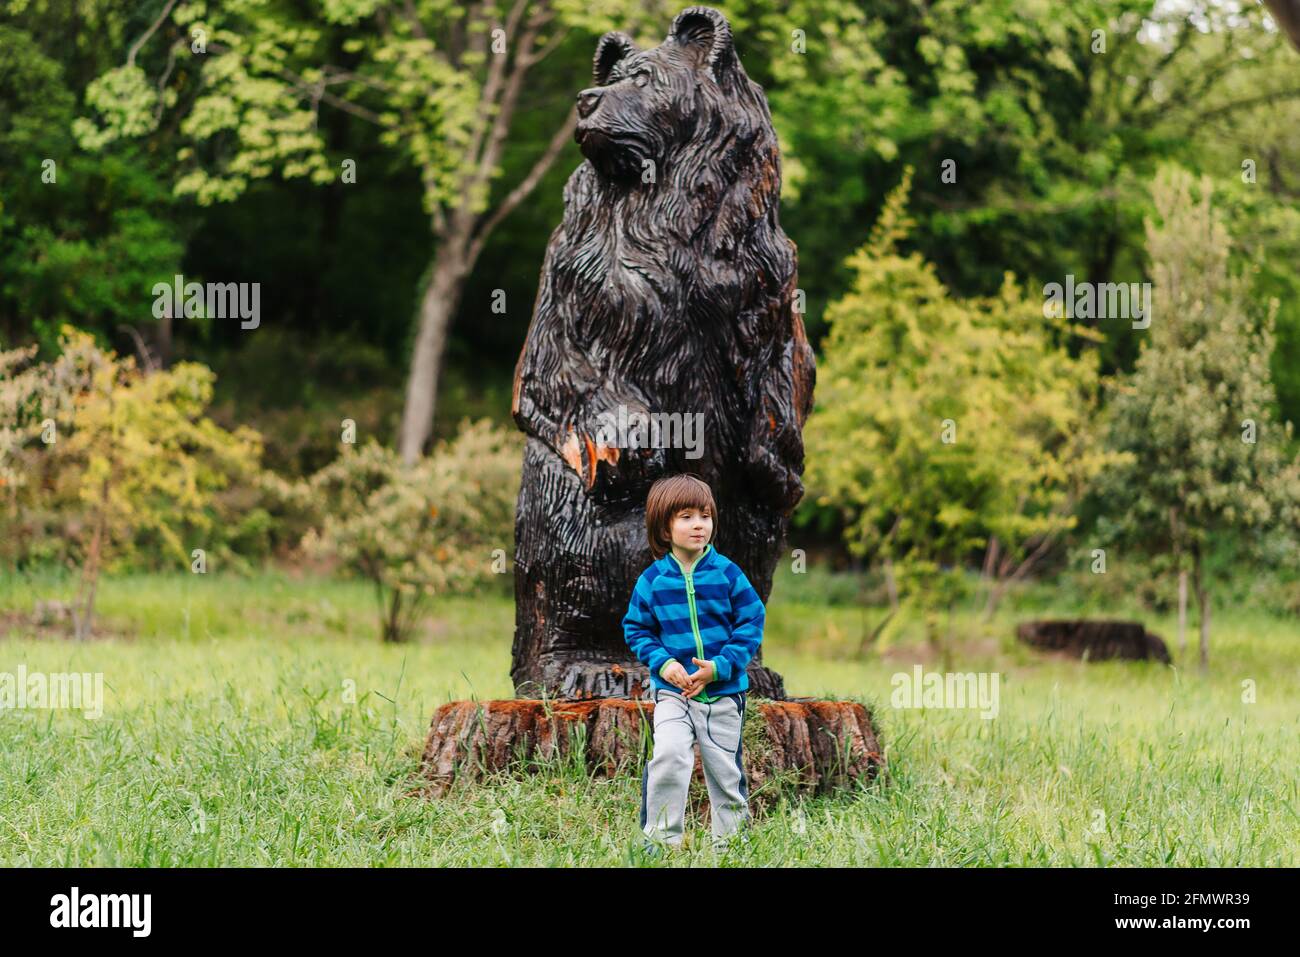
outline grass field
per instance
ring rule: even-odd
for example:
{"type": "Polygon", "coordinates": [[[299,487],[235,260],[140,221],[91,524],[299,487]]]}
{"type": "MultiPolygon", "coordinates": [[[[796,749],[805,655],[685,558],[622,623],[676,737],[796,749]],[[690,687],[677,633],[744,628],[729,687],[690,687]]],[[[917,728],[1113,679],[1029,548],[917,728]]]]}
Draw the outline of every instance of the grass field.
{"type": "MultiPolygon", "coordinates": [[[[116,636],[78,644],[13,623],[0,643],[0,672],[103,672],[104,715],[94,721],[73,710],[0,710],[0,864],[53,866],[620,865],[636,832],[640,777],[590,778],[573,766],[457,792],[437,802],[408,796],[431,713],[449,699],[508,697],[513,604],[502,594],[441,602],[417,643],[383,647],[376,636],[372,593],[362,584],[268,574],[255,579],[137,576],[106,581],[99,606],[116,636]]],[[[756,823],[751,842],[723,861],[737,866],[824,865],[1298,865],[1300,850],[1300,625],[1236,607],[1217,611],[1210,674],[1149,664],[1090,663],[1038,658],[1011,643],[1012,623],[1028,613],[1007,607],[985,634],[963,617],[955,668],[1001,674],[999,714],[987,721],[974,710],[892,709],[890,676],[930,659],[913,635],[861,661],[853,655],[864,613],[851,607],[799,602],[787,578],[775,586],[763,661],[784,675],[790,692],[857,699],[875,708],[891,769],[887,784],[832,797],[783,802],[756,823]],[[1242,701],[1246,680],[1255,682],[1255,702],[1242,701]]],[[[0,612],[30,611],[34,598],[65,594],[60,581],[7,578],[0,586],[0,612]]],[[[701,821],[687,818],[694,838],[668,865],[717,864],[701,821]]],[[[1147,618],[1148,625],[1172,639],[1172,622],[1147,618]]],[[[1040,590],[1031,596],[1035,608],[1052,600],[1040,590]]]]}

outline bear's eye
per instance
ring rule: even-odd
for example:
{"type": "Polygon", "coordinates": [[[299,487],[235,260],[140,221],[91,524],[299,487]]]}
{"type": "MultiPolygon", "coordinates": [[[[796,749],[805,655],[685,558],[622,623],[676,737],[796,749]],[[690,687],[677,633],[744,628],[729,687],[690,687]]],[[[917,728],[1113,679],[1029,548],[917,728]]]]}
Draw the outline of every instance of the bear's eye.
{"type": "Polygon", "coordinates": [[[642,70],[635,74],[634,79],[635,84],[639,87],[645,87],[648,83],[650,79],[650,71],[646,70],[642,70]]]}

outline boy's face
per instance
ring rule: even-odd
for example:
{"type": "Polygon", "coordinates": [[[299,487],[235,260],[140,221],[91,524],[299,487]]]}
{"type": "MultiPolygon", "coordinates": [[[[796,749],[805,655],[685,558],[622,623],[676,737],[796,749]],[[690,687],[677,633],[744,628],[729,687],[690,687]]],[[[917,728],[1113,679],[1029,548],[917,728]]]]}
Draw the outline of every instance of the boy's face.
{"type": "Polygon", "coordinates": [[[711,539],[713,528],[713,519],[710,510],[693,507],[689,507],[680,510],[674,515],[670,526],[672,542],[678,548],[691,552],[702,550],[711,539]]]}

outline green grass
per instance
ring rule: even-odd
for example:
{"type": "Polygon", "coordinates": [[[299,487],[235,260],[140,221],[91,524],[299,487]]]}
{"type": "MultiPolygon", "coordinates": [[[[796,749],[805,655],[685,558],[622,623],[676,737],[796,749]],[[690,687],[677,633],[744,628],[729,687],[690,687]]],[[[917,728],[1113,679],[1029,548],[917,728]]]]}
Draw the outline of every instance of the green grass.
{"type": "MultiPolygon", "coordinates": [[[[608,780],[568,765],[431,800],[409,796],[431,712],[449,699],[508,697],[513,606],[505,594],[444,601],[412,645],[382,646],[376,636],[373,595],[360,584],[270,574],[257,578],[133,576],[106,581],[100,606],[113,637],[77,644],[16,625],[0,643],[0,671],[103,672],[106,688],[102,719],[56,710],[0,711],[0,865],[489,865],[619,865],[636,833],[640,775],[608,780]]],[[[1299,865],[1300,627],[1243,608],[1217,611],[1210,674],[1145,664],[1088,664],[1035,657],[1008,640],[1017,611],[1008,607],[986,631],[959,615],[957,670],[996,670],[1001,676],[1000,714],[990,721],[971,711],[890,708],[891,676],[929,658],[913,632],[862,661],[852,654],[865,619],[861,609],[828,605],[788,574],[776,584],[763,661],[783,674],[790,692],[873,702],[891,766],[885,786],[818,799],[784,800],[756,823],[751,844],[728,859],[738,865],[1299,865]],[[1257,702],[1242,702],[1242,681],[1255,681],[1257,702]]],[[[0,612],[30,609],[34,596],[59,596],[67,582],[9,578],[0,585],[0,612]]],[[[670,865],[715,862],[702,821],[687,818],[695,840],[670,865]]],[[[1050,598],[1041,587],[1021,597],[1038,609],[1050,598]]],[[[1172,638],[1172,622],[1146,617],[1151,627],[1172,638]]]]}

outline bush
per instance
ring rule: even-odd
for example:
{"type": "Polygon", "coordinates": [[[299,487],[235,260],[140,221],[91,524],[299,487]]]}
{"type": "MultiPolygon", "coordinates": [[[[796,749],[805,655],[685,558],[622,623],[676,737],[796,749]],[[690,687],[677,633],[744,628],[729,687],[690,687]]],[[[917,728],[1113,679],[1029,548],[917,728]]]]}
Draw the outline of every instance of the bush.
{"type": "MultiPolygon", "coordinates": [[[[73,616],[79,637],[89,633],[100,572],[141,564],[187,567],[199,548],[206,568],[207,553],[220,543],[221,530],[238,525],[217,494],[239,483],[252,483],[260,470],[261,438],[248,428],[227,432],[203,415],[212,395],[213,374],[204,366],[189,362],[146,374],[133,361],[99,349],[90,335],[65,325],[60,336],[61,355],[52,362],[25,367],[35,353],[28,349],[0,355],[0,367],[16,371],[0,394],[3,434],[0,438],[0,475],[12,489],[6,521],[18,527],[6,530],[5,541],[49,543],[49,535],[33,536],[34,527],[47,532],[58,525],[68,552],[59,556],[80,566],[82,576],[73,616]]],[[[54,557],[46,544],[44,557],[54,557]]]]}
{"type": "Polygon", "coordinates": [[[519,484],[522,437],[482,419],[475,423],[463,422],[459,434],[410,467],[394,451],[371,441],[359,450],[347,445],[339,458],[296,487],[297,497],[315,509],[320,523],[305,535],[302,546],[309,555],[334,558],[376,585],[382,638],[386,641],[404,641],[432,596],[467,591],[509,569],[513,540],[513,519],[519,484]]]}

